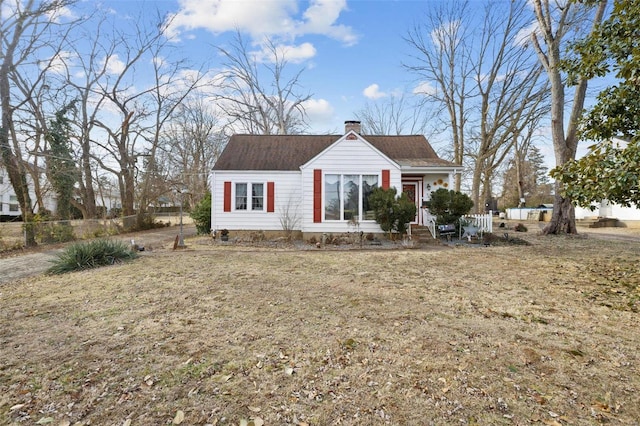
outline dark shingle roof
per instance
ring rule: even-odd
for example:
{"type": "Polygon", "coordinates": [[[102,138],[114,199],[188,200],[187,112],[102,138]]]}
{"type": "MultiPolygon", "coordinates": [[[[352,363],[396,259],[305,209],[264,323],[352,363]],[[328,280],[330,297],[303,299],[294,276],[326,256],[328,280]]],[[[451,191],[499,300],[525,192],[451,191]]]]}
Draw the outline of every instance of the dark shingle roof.
{"type": "MultiPolygon", "coordinates": [[[[239,134],[231,137],[225,149],[214,166],[213,170],[298,170],[300,166],[304,164],[342,137],[342,135],[255,135],[239,134]]],[[[415,166],[455,166],[455,164],[439,158],[424,136],[417,135],[407,136],[361,136],[368,142],[391,159],[403,165],[415,166]]]]}

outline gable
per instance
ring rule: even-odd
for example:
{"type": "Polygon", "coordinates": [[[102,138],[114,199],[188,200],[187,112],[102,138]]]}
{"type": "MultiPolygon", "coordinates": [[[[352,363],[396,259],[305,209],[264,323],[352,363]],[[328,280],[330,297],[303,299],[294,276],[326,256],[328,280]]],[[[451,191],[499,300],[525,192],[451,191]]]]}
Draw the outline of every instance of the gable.
{"type": "Polygon", "coordinates": [[[349,132],[332,144],[309,161],[301,166],[302,169],[318,167],[343,168],[347,167],[352,170],[363,167],[366,168],[373,166],[377,168],[383,164],[387,167],[399,168],[398,164],[374,146],[364,137],[352,132],[349,132]]]}

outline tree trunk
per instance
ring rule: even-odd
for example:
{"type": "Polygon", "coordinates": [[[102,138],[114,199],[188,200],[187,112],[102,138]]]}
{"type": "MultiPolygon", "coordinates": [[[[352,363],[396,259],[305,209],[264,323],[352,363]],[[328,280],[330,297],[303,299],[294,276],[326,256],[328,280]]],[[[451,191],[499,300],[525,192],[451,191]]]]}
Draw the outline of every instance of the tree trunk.
{"type": "MultiPolygon", "coordinates": [[[[10,142],[10,129],[14,130],[10,92],[9,75],[12,64],[12,56],[15,45],[14,43],[5,54],[5,59],[0,68],[0,105],[1,109],[0,138],[0,149],[3,164],[6,170],[20,206],[23,220],[25,224],[33,220],[33,216],[32,205],[28,189],[27,178],[25,169],[20,164],[20,160],[12,150],[10,142]]],[[[25,233],[26,237],[25,244],[28,247],[37,245],[33,226],[25,226],[25,233]]]]}
{"type": "Polygon", "coordinates": [[[552,217],[548,225],[543,229],[542,233],[546,235],[551,234],[578,234],[575,222],[575,209],[570,199],[568,198],[563,198],[560,194],[559,184],[557,182],[555,189],[556,192],[552,217]]]}
{"type": "Polygon", "coordinates": [[[97,213],[95,192],[93,186],[93,176],[91,168],[91,143],[89,135],[87,134],[82,136],[82,154],[81,158],[82,170],[81,172],[84,180],[84,184],[81,184],[81,194],[83,208],[82,209],[84,219],[93,219],[97,217],[97,213]]]}
{"type": "MultiPolygon", "coordinates": [[[[562,77],[561,72],[562,48],[561,43],[562,39],[569,31],[567,17],[572,7],[583,7],[583,5],[571,3],[559,8],[559,17],[555,17],[558,23],[555,27],[551,25],[552,19],[548,0],[536,0],[532,2],[539,26],[539,32],[531,33],[531,41],[548,75],[551,87],[551,130],[557,167],[575,158],[578,143],[577,132],[578,121],[583,109],[587,86],[587,80],[583,78],[576,84],[568,127],[566,133],[564,128],[565,124],[564,115],[566,106],[565,101],[565,82],[562,77]],[[539,36],[546,47],[546,53],[541,47],[539,36]]],[[[553,213],[551,221],[543,230],[543,234],[576,234],[575,215],[575,210],[570,200],[561,197],[561,187],[556,182],[553,213]]],[[[598,2],[592,24],[592,31],[601,23],[607,4],[607,0],[598,2]]]]}
{"type": "Polygon", "coordinates": [[[481,183],[482,171],[482,162],[477,159],[474,169],[472,183],[471,193],[471,198],[474,204],[473,211],[476,213],[480,213],[481,205],[480,187],[481,183]]]}

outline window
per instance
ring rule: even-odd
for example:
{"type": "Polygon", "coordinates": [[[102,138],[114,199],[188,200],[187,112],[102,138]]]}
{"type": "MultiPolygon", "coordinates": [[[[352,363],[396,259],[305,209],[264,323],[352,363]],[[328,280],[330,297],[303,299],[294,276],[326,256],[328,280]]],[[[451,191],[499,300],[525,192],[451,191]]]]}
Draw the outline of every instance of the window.
{"type": "Polygon", "coordinates": [[[247,183],[236,183],[235,204],[235,210],[247,210],[247,183]]]}
{"type": "Polygon", "coordinates": [[[364,220],[375,220],[375,215],[371,207],[370,208],[369,198],[372,193],[374,189],[378,187],[378,175],[363,175],[362,178],[363,207],[363,216],[364,220]]]}
{"type": "Polygon", "coordinates": [[[235,210],[239,210],[264,211],[264,183],[235,183],[235,210]],[[248,197],[249,191],[251,194],[251,204],[248,203],[248,197]]]}
{"type": "Polygon", "coordinates": [[[19,212],[19,206],[18,202],[17,197],[16,195],[12,195],[10,196],[9,211],[12,212],[19,212]]]}
{"type": "Polygon", "coordinates": [[[263,184],[257,184],[253,183],[252,186],[252,210],[264,210],[264,188],[263,184]]]}
{"type": "Polygon", "coordinates": [[[340,185],[341,175],[325,175],[325,220],[340,220],[340,192],[341,194],[340,185]]]}
{"type": "Polygon", "coordinates": [[[343,202],[344,220],[360,219],[359,211],[360,201],[360,176],[356,175],[344,175],[343,178],[344,185],[343,202]]]}
{"type": "Polygon", "coordinates": [[[374,213],[370,210],[368,197],[378,185],[378,175],[349,175],[327,174],[325,177],[325,220],[374,220],[374,213]]]}

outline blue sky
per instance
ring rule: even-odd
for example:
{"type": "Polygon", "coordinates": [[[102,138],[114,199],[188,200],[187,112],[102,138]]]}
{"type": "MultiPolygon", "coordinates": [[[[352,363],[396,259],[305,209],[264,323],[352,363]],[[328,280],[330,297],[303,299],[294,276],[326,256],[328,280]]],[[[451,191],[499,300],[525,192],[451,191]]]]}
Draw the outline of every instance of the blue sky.
{"type": "MultiPolygon", "coordinates": [[[[180,53],[188,57],[194,66],[205,62],[213,74],[221,67],[221,58],[214,46],[226,46],[237,28],[257,53],[261,50],[261,42],[266,35],[279,45],[288,48],[291,70],[304,69],[300,78],[301,92],[313,94],[306,106],[310,133],[342,133],[344,121],[354,119],[356,112],[362,109],[367,102],[381,101],[393,94],[411,94],[419,82],[401,64],[410,60],[411,50],[403,38],[415,24],[423,22],[429,10],[447,2],[438,0],[163,0],[155,1],[107,0],[101,3],[91,0],[82,3],[90,8],[98,5],[113,9],[114,13],[124,18],[120,22],[127,26],[127,16],[133,17],[143,15],[153,21],[157,11],[171,19],[167,34],[180,53]]],[[[550,166],[555,162],[550,139],[544,137],[538,145],[550,166]]],[[[427,135],[437,149],[449,143],[446,134],[427,135]]],[[[485,1],[471,0],[470,7],[477,8],[480,17],[485,1]]],[[[548,133],[548,121],[541,122],[541,134],[548,133]]]]}
{"type": "MultiPolygon", "coordinates": [[[[409,29],[436,1],[378,0],[325,1],[267,0],[218,0],[210,3],[197,0],[184,0],[175,2],[165,1],[156,3],[165,11],[174,14],[172,30],[175,40],[194,56],[211,51],[210,45],[224,45],[237,27],[244,35],[258,46],[261,36],[266,35],[299,51],[299,56],[291,59],[293,68],[305,67],[300,80],[304,89],[312,94],[312,102],[308,110],[312,134],[330,131],[343,131],[343,121],[353,119],[355,112],[362,108],[367,100],[373,100],[404,91],[411,91],[415,84],[412,78],[402,67],[402,62],[406,60],[408,51],[402,39],[409,29]]],[[[215,54],[210,64],[216,65],[215,54]]]]}

